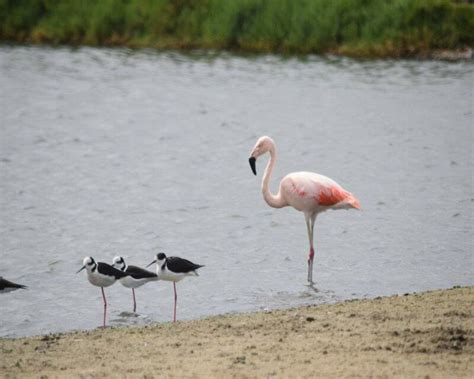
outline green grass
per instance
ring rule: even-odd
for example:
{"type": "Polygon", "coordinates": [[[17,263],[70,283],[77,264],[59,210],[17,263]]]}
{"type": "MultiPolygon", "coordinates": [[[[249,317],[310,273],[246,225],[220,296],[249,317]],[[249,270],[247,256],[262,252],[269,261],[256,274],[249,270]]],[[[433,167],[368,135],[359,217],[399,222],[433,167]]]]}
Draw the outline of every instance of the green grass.
{"type": "Polygon", "coordinates": [[[321,53],[330,52],[361,56],[409,56],[437,49],[455,49],[474,45],[474,5],[448,0],[0,0],[0,41],[27,43],[106,45],[121,45],[134,47],[185,48],[217,48],[264,52],[301,53],[321,53]]]}

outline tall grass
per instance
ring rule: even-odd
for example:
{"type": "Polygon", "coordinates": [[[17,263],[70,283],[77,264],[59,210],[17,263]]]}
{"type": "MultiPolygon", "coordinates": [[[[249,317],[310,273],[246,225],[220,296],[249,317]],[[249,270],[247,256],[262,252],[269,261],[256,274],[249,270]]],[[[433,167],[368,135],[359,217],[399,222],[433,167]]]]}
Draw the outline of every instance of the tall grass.
{"type": "Polygon", "coordinates": [[[474,45],[474,6],[466,3],[459,3],[448,0],[99,0],[0,0],[0,40],[35,43],[144,46],[180,48],[220,48],[270,52],[307,53],[336,52],[352,55],[371,56],[405,56],[435,49],[452,49],[474,45]]]}

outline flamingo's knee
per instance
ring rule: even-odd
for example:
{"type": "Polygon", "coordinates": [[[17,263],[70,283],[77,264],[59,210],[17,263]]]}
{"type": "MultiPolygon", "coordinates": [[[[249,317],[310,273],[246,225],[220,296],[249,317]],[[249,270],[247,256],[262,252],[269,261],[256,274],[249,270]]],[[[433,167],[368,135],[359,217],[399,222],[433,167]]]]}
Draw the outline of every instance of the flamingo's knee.
{"type": "Polygon", "coordinates": [[[308,256],[308,260],[310,261],[313,261],[314,257],[314,248],[312,248],[311,247],[310,252],[308,256]]]}

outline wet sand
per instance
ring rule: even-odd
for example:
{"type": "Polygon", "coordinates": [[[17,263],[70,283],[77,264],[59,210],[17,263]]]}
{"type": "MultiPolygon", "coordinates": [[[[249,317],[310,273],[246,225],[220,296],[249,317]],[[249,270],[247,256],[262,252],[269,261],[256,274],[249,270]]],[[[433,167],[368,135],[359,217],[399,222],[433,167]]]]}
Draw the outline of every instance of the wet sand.
{"type": "Polygon", "coordinates": [[[282,377],[286,378],[343,377],[406,377],[435,378],[472,377],[474,370],[474,320],[473,316],[474,286],[429,292],[364,300],[354,300],[335,304],[258,313],[219,316],[193,321],[160,324],[144,327],[112,328],[0,341],[0,375],[7,378],[22,377],[81,377],[202,378],[251,378],[282,377]]]}

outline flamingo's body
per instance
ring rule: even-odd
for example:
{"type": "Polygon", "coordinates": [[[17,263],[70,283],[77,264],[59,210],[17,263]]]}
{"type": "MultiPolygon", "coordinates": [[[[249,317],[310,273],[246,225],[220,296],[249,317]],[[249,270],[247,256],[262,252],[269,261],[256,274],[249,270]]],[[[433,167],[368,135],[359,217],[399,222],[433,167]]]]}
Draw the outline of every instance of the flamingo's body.
{"type": "Polygon", "coordinates": [[[289,174],[283,178],[280,184],[280,192],[287,205],[291,206],[297,210],[305,213],[316,214],[324,211],[328,209],[339,209],[360,208],[358,201],[351,193],[345,190],[333,180],[325,176],[319,174],[308,172],[298,172],[289,174]]]}
{"type": "Polygon", "coordinates": [[[314,256],[313,236],[314,234],[314,223],[318,214],[329,209],[349,209],[351,208],[360,209],[359,201],[349,192],[345,190],[337,183],[333,180],[325,176],[319,174],[308,172],[297,172],[289,174],[283,178],[280,184],[278,193],[274,196],[269,189],[269,182],[276,160],[276,147],[274,142],[271,138],[264,136],[259,139],[252,151],[249,160],[253,172],[256,176],[255,162],[256,158],[268,152],[270,153],[270,159],[266,167],[262,181],[262,192],[265,200],[271,207],[278,208],[290,206],[304,213],[306,221],[310,248],[308,259],[308,281],[312,284],[312,271],[314,256]]]}

